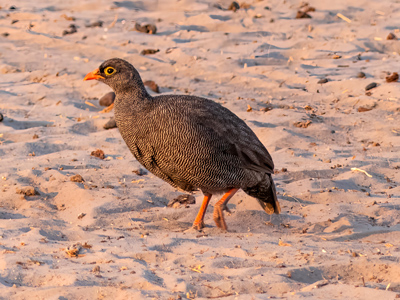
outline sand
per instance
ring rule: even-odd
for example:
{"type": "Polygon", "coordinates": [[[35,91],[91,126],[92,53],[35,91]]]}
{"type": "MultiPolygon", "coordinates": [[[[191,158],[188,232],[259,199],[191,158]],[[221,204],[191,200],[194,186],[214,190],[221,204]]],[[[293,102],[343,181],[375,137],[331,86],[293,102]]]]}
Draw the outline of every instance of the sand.
{"type": "Polygon", "coordinates": [[[0,112],[5,116],[0,125],[0,299],[326,299],[394,299],[400,297],[400,172],[399,82],[386,82],[386,76],[399,71],[400,41],[386,39],[390,32],[400,37],[400,5],[395,1],[310,1],[315,10],[306,13],[312,18],[295,19],[298,10],[309,10],[298,1],[247,1],[235,12],[227,9],[232,1],[191,0],[139,1],[72,0],[68,1],[4,1],[0,2],[0,112]],[[114,112],[102,113],[98,101],[111,88],[98,82],[84,82],[83,77],[106,59],[119,56],[135,65],[144,80],[154,80],[162,94],[175,93],[208,97],[230,109],[247,122],[270,152],[275,162],[275,179],[282,215],[269,217],[252,198],[240,191],[228,205],[233,213],[225,215],[229,232],[221,232],[212,221],[212,204],[206,217],[206,228],[201,232],[189,230],[202,201],[201,192],[194,193],[196,204],[167,209],[167,203],[182,194],[140,167],[124,143],[117,129],[102,129],[114,112]],[[155,24],[156,35],[134,31],[136,25],[155,24]],[[104,160],[90,155],[98,148],[105,152],[104,160]],[[154,54],[140,55],[144,49],[160,50],[154,54]],[[85,27],[101,20],[103,26],[85,27]],[[376,87],[366,91],[366,86],[374,82],[376,87]],[[365,78],[358,78],[359,71],[365,73],[365,78]]]}

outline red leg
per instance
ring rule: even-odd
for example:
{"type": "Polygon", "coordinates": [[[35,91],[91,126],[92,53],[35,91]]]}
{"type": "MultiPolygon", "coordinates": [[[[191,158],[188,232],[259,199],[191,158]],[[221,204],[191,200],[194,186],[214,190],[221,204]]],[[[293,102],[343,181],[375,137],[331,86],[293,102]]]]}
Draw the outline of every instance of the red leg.
{"type": "Polygon", "coordinates": [[[232,188],[215,204],[214,209],[213,217],[215,222],[217,226],[218,227],[224,230],[227,230],[227,227],[224,218],[223,214],[223,210],[228,210],[227,206],[226,206],[228,202],[238,190],[237,188],[232,188]]]}
{"type": "Polygon", "coordinates": [[[212,196],[212,194],[204,194],[204,198],[200,209],[196,218],[193,224],[193,228],[200,230],[203,228],[204,228],[204,218],[207,208],[208,205],[212,196]]]}

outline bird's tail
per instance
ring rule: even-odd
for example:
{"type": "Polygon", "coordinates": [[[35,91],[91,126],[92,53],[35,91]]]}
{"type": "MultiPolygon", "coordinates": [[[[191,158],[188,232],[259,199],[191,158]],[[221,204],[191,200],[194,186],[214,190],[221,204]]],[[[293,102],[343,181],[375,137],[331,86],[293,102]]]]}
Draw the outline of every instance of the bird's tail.
{"type": "Polygon", "coordinates": [[[264,180],[257,184],[256,186],[245,188],[243,190],[245,193],[257,199],[260,204],[267,214],[279,214],[281,210],[276,194],[275,185],[271,175],[267,174],[264,180]]]}

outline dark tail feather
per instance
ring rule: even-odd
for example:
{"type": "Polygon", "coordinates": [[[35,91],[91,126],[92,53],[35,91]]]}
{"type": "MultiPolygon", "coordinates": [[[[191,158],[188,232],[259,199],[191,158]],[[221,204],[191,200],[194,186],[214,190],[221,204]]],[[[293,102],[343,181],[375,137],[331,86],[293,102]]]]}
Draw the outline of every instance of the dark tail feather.
{"type": "Polygon", "coordinates": [[[274,181],[270,175],[266,175],[265,179],[255,186],[243,189],[245,193],[257,199],[262,208],[264,209],[267,214],[274,214],[272,213],[279,214],[281,211],[280,206],[276,195],[276,191],[274,181]]]}

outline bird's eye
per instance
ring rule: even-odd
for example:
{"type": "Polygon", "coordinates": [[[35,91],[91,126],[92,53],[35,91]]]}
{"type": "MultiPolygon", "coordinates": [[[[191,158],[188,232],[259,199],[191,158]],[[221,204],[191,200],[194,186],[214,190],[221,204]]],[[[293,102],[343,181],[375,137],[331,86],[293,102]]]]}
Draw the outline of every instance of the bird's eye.
{"type": "Polygon", "coordinates": [[[117,71],[112,67],[107,67],[106,69],[105,67],[104,73],[107,75],[111,75],[115,73],[117,71]]]}

